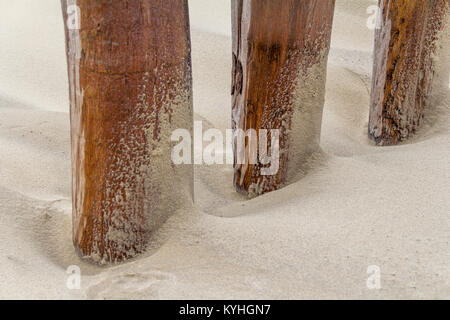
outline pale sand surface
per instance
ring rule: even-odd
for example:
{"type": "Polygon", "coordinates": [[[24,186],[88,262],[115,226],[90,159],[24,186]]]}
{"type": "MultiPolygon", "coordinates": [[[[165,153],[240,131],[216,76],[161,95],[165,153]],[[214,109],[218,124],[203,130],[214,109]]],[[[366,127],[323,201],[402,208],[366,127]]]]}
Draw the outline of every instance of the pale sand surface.
{"type": "MultiPolygon", "coordinates": [[[[100,268],[82,262],[75,254],[71,240],[70,153],[68,95],[63,29],[59,0],[0,0],[0,298],[100,298],[202,299],[395,298],[450,298],[450,252],[449,248],[450,176],[449,90],[436,103],[418,137],[399,147],[377,148],[367,139],[367,128],[373,32],[366,27],[367,7],[377,2],[369,0],[338,0],[329,66],[321,152],[306,165],[304,179],[282,190],[247,202],[236,195],[232,186],[232,170],[228,167],[200,167],[196,169],[196,207],[174,216],[155,236],[154,245],[147,255],[129,263],[109,268],[100,268]],[[83,275],[81,290],[68,291],[66,267],[79,264],[83,275]],[[367,290],[367,267],[374,264],[381,268],[381,290],[367,290]]],[[[205,119],[210,126],[225,129],[230,125],[231,43],[230,34],[230,11],[228,1],[191,0],[195,109],[199,119],[205,119]]]]}

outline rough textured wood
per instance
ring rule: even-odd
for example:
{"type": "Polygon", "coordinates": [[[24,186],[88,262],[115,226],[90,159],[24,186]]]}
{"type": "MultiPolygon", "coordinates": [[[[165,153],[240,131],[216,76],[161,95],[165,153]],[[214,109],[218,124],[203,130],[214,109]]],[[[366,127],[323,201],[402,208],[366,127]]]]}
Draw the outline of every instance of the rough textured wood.
{"type": "Polygon", "coordinates": [[[122,1],[100,0],[61,0],[66,30],[69,81],[70,85],[73,177],[73,242],[80,255],[99,263],[118,262],[131,258],[145,249],[151,232],[156,228],[184,201],[192,196],[192,167],[175,167],[170,160],[170,135],[175,128],[184,128],[192,130],[192,89],[188,8],[187,0],[134,0],[122,1]],[[80,22],[79,28],[74,29],[72,23],[75,18],[80,22]]]}
{"type": "Polygon", "coordinates": [[[435,64],[434,56],[436,52],[440,33],[443,29],[449,9],[449,0],[379,0],[380,8],[382,16],[380,29],[376,31],[375,46],[375,57],[373,77],[369,126],[369,135],[378,145],[389,145],[396,144],[407,139],[416,132],[419,127],[425,111],[429,104],[433,83],[435,64]]]}
{"type": "Polygon", "coordinates": [[[298,173],[302,163],[317,147],[319,143],[326,76],[326,68],[330,42],[335,0],[232,0],[233,24],[233,82],[232,86],[233,104],[232,124],[234,130],[240,129],[245,130],[278,129],[280,134],[280,164],[278,173],[270,176],[261,175],[261,169],[268,166],[260,162],[253,164],[249,162],[249,144],[247,139],[245,146],[247,158],[244,164],[236,163],[238,148],[236,140],[234,144],[235,160],[235,172],[234,183],[237,191],[249,196],[253,196],[279,189],[298,173]]]}

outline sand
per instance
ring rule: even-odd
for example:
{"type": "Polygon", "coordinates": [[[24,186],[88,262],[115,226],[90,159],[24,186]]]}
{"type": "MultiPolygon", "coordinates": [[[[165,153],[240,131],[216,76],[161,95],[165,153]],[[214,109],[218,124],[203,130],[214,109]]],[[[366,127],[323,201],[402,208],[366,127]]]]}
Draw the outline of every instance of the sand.
{"type": "MultiPolygon", "coordinates": [[[[398,147],[376,148],[367,138],[370,78],[373,47],[373,31],[366,27],[367,7],[377,3],[371,0],[338,0],[329,64],[321,149],[305,166],[302,179],[282,190],[251,200],[245,200],[234,192],[232,184],[232,168],[225,166],[197,166],[195,176],[196,208],[187,208],[171,218],[155,236],[147,254],[126,264],[110,267],[97,267],[81,261],[75,254],[71,239],[70,160],[70,137],[68,92],[62,19],[58,0],[1,0],[0,8],[0,299],[108,299],[112,298],[165,299],[251,299],[354,298],[359,299],[450,298],[449,238],[450,176],[449,90],[447,86],[428,113],[425,125],[414,139],[398,147]],[[80,290],[68,290],[66,269],[73,264],[80,267],[82,276],[80,290]],[[381,273],[381,289],[367,288],[368,266],[379,266],[381,273]]],[[[194,82],[194,106],[197,118],[204,120],[204,126],[226,129],[230,124],[231,42],[229,1],[190,0],[191,12],[194,82]]]]}

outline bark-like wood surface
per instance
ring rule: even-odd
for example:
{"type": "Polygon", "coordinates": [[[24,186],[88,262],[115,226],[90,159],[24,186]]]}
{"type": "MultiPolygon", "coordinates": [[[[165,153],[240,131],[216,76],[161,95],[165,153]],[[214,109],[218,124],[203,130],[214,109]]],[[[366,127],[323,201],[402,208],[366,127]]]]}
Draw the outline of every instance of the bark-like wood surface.
{"type": "MultiPolygon", "coordinates": [[[[232,93],[233,97],[232,124],[235,131],[241,129],[245,131],[255,129],[258,134],[261,129],[279,129],[280,138],[279,171],[273,175],[263,175],[261,170],[268,167],[258,159],[258,163],[250,163],[251,152],[248,139],[245,145],[247,157],[244,164],[236,161],[241,151],[235,140],[234,146],[235,158],[235,170],[234,183],[238,192],[250,196],[258,195],[279,189],[298,173],[299,166],[319,143],[326,76],[326,66],[330,43],[335,0],[232,0],[233,40],[233,74],[232,93]]],[[[268,137],[270,151],[271,136],[268,137]]]]}
{"type": "Polygon", "coordinates": [[[444,27],[449,8],[449,0],[380,0],[381,24],[377,30],[375,38],[375,56],[372,87],[369,127],[369,135],[378,145],[393,145],[408,139],[419,127],[424,116],[424,112],[429,106],[435,71],[435,55],[438,48],[439,36],[444,27]]]}
{"type": "Polygon", "coordinates": [[[174,168],[170,158],[170,135],[174,128],[192,129],[192,90],[188,4],[187,0],[135,0],[121,1],[99,0],[61,0],[66,30],[69,81],[70,85],[73,186],[73,242],[80,255],[99,263],[119,262],[134,257],[145,249],[151,232],[164,221],[180,199],[191,192],[192,168],[174,168]]]}

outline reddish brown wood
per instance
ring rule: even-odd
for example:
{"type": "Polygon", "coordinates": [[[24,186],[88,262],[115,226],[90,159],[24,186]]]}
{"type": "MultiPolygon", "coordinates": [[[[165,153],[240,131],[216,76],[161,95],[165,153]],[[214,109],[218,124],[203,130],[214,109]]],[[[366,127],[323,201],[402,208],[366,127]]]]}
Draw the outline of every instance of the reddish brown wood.
{"type": "Polygon", "coordinates": [[[192,97],[189,22],[187,0],[136,0],[120,1],[98,0],[62,0],[63,13],[66,24],[66,34],[71,103],[72,158],[73,166],[73,242],[80,255],[99,263],[118,262],[128,259],[144,251],[150,235],[192,192],[192,167],[175,167],[170,160],[170,135],[175,128],[192,129],[192,97]],[[74,29],[74,17],[81,23],[74,29]]]}
{"type": "Polygon", "coordinates": [[[369,126],[369,135],[378,145],[389,145],[396,144],[407,139],[417,131],[424,116],[424,112],[429,106],[435,71],[434,56],[436,52],[440,33],[443,29],[449,9],[449,0],[379,0],[382,17],[380,29],[377,30],[375,40],[375,57],[373,77],[369,126]]]}
{"type": "MultiPolygon", "coordinates": [[[[244,164],[236,163],[238,148],[234,142],[235,160],[235,172],[234,183],[237,191],[249,196],[253,196],[279,189],[300,172],[299,167],[317,147],[319,143],[325,84],[327,59],[330,43],[335,0],[233,0],[233,82],[232,86],[233,104],[233,129],[249,130],[254,128],[258,133],[262,129],[278,129],[280,133],[280,165],[277,174],[269,176],[261,175],[261,169],[267,167],[260,162],[252,164],[248,155],[244,164]]],[[[249,150],[248,139],[245,146],[248,154],[249,150]]]]}

